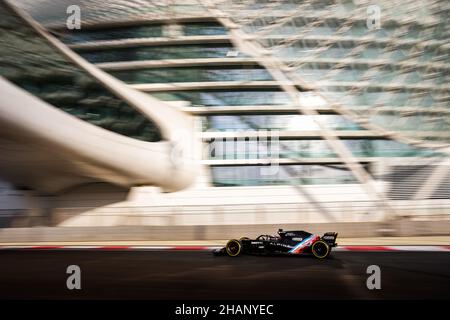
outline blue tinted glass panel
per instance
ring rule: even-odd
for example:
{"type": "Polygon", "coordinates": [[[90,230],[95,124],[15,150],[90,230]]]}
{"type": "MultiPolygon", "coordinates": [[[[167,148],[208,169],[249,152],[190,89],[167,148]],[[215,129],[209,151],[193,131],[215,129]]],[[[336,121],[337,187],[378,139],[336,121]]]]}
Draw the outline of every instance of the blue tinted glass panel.
{"type": "Polygon", "coordinates": [[[219,23],[209,22],[200,22],[196,23],[187,23],[183,25],[184,34],[187,36],[206,35],[226,35],[227,33],[227,29],[220,24],[219,23]]]}
{"type": "Polygon", "coordinates": [[[316,165],[294,165],[284,166],[283,164],[277,174],[268,175],[263,173],[268,167],[258,166],[241,166],[219,167],[211,167],[214,186],[248,186],[271,185],[304,184],[335,184],[358,183],[352,174],[341,165],[330,165],[326,166],[316,165]]]}
{"type": "Polygon", "coordinates": [[[175,93],[152,93],[152,95],[160,99],[170,101],[175,101],[179,100],[191,102],[193,106],[212,106],[239,105],[266,105],[289,104],[291,100],[285,92],[262,90],[261,91],[253,90],[243,91],[245,90],[233,91],[214,91],[178,91],[175,93]]]}
{"type": "Polygon", "coordinates": [[[131,84],[148,83],[160,83],[183,82],[195,82],[218,81],[265,81],[272,80],[271,76],[266,70],[261,68],[241,67],[226,68],[226,67],[219,68],[203,67],[191,67],[187,68],[164,68],[115,71],[109,72],[113,75],[121,80],[131,84]]]}
{"type": "Polygon", "coordinates": [[[250,130],[267,129],[278,130],[299,131],[318,130],[320,129],[315,120],[316,119],[320,121],[332,130],[362,130],[364,129],[351,121],[339,115],[328,115],[310,116],[297,114],[285,115],[272,115],[269,114],[265,115],[218,115],[202,117],[203,125],[203,130],[231,131],[242,130],[250,130]]]}
{"type": "Polygon", "coordinates": [[[56,34],[60,40],[66,43],[72,44],[92,41],[111,40],[116,40],[134,38],[161,37],[162,35],[162,25],[148,25],[146,26],[124,26],[115,28],[101,29],[83,29],[65,30],[56,34]]]}
{"type": "MultiPolygon", "coordinates": [[[[177,59],[208,58],[225,58],[230,51],[234,51],[233,47],[229,44],[206,44],[202,45],[188,45],[166,46],[146,46],[99,50],[95,51],[79,51],[79,54],[89,61],[94,63],[105,62],[135,61],[146,60],[177,59]]],[[[245,55],[239,52],[238,57],[245,57],[245,55]]]]}
{"type": "Polygon", "coordinates": [[[420,148],[416,148],[396,141],[386,140],[365,140],[362,139],[358,140],[344,140],[344,142],[349,149],[350,149],[354,156],[359,157],[414,157],[435,156],[439,156],[440,154],[431,150],[424,149],[420,148]]]}

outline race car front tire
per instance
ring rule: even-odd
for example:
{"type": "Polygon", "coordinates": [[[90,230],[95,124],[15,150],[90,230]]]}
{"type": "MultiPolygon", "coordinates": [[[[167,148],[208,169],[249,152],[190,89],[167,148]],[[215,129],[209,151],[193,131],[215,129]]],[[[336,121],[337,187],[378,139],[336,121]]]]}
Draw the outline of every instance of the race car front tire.
{"type": "Polygon", "coordinates": [[[234,257],[238,256],[241,252],[242,246],[239,240],[233,239],[231,241],[230,239],[226,245],[226,252],[230,257],[234,257]]]}
{"type": "Polygon", "coordinates": [[[312,245],[311,250],[311,251],[315,257],[319,259],[323,259],[327,257],[330,253],[331,251],[330,247],[325,241],[319,240],[312,245]]]}

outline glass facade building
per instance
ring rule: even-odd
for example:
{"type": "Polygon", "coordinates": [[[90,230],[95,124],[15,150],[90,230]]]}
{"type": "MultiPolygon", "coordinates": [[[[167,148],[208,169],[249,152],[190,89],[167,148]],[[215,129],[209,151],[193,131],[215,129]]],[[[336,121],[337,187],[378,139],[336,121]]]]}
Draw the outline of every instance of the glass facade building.
{"type": "MultiPolygon", "coordinates": [[[[202,1],[174,1],[170,6],[161,6],[155,1],[115,1],[108,7],[100,1],[79,2],[84,16],[81,30],[67,30],[58,14],[59,6],[51,4],[53,13],[44,13],[43,7],[31,6],[24,0],[22,6],[62,41],[87,60],[128,84],[162,100],[171,102],[183,100],[186,112],[195,114],[200,132],[207,134],[204,144],[214,144],[214,151],[203,156],[208,164],[214,186],[252,186],[290,184],[341,184],[357,182],[344,160],[331,148],[322,131],[326,129],[336,135],[355,159],[371,174],[371,164],[382,158],[403,158],[410,161],[418,157],[446,157],[439,147],[450,143],[450,90],[449,81],[450,55],[447,5],[446,1],[425,1],[428,5],[413,1],[397,4],[387,1],[377,1],[381,13],[381,26],[371,28],[366,5],[351,0],[215,1],[216,7],[245,35],[282,65],[286,78],[293,82],[298,95],[298,101],[294,101],[274,75],[255,55],[239,50],[237,37],[219,17],[213,17],[202,1]],[[279,136],[278,157],[292,162],[281,162],[281,170],[272,177],[261,176],[260,165],[247,160],[269,158],[260,141],[239,139],[249,131],[275,131],[279,136]],[[416,144],[398,141],[389,132],[422,143],[416,144]],[[315,115],[301,114],[302,107],[314,110],[315,115]],[[219,140],[226,132],[228,141],[219,140]]],[[[97,88],[90,91],[107,110],[123,110],[109,97],[98,98],[97,88]]],[[[91,99],[77,96],[77,90],[61,95],[67,101],[62,107],[75,112],[72,99],[91,99]]],[[[127,121],[145,131],[134,115],[127,115],[127,121]]],[[[44,98],[51,99],[55,94],[46,96],[45,88],[36,88],[44,98]]],[[[108,122],[99,115],[87,121],[108,122]]],[[[90,84],[81,80],[66,79],[85,86],[90,84]]]]}

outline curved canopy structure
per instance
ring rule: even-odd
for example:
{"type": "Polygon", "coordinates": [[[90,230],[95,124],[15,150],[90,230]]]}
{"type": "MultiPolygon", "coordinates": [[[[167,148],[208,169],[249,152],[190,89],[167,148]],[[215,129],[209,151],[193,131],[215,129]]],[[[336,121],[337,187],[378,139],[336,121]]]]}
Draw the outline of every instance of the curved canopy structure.
{"type": "Polygon", "coordinates": [[[171,106],[131,88],[87,62],[48,33],[24,13],[5,2],[0,2],[0,86],[1,93],[0,106],[0,175],[17,187],[33,189],[41,193],[56,193],[73,186],[93,182],[109,182],[129,187],[136,185],[156,185],[167,191],[179,190],[189,185],[197,175],[198,163],[193,123],[190,117],[171,106]]]}

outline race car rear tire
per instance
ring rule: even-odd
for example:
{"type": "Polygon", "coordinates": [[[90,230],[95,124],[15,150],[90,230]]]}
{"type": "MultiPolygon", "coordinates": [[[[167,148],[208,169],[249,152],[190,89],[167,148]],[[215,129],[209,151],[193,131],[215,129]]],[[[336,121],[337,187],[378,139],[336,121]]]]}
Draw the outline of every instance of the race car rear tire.
{"type": "Polygon", "coordinates": [[[226,252],[230,257],[234,257],[238,256],[241,252],[242,246],[239,240],[233,239],[231,241],[230,239],[226,245],[226,252]]]}
{"type": "Polygon", "coordinates": [[[331,250],[329,246],[325,241],[319,240],[312,245],[311,250],[311,251],[315,257],[319,259],[323,259],[327,257],[330,254],[331,250]]]}

